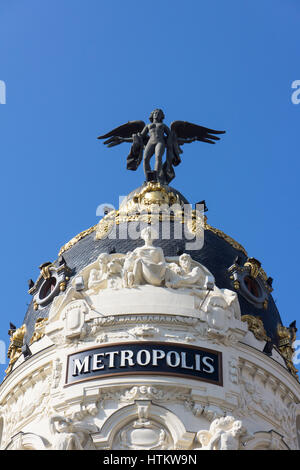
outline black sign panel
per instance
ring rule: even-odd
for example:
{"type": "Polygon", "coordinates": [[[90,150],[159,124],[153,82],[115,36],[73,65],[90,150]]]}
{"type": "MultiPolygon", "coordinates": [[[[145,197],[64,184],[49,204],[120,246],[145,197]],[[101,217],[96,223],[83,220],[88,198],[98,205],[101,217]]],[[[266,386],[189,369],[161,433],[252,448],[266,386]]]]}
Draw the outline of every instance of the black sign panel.
{"type": "Polygon", "coordinates": [[[174,343],[162,343],[138,342],[136,343],[128,343],[114,344],[98,347],[77,352],[68,356],[66,385],[70,385],[81,381],[117,375],[132,375],[136,374],[141,375],[149,374],[162,375],[172,375],[202,380],[222,386],[222,353],[208,349],[174,343]]]}

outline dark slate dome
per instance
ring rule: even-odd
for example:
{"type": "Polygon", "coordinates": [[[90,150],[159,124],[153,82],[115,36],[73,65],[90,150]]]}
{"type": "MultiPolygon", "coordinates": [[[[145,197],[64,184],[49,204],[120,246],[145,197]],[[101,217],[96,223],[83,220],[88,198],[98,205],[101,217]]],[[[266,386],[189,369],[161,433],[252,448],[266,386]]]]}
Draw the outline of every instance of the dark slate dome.
{"type": "MultiPolygon", "coordinates": [[[[211,271],[215,278],[216,284],[219,288],[226,288],[237,292],[241,309],[241,314],[258,317],[262,320],[267,335],[274,344],[278,346],[277,326],[282,324],[280,316],[271,294],[267,293],[267,302],[262,306],[245,296],[242,289],[237,288],[238,273],[249,259],[244,248],[230,237],[219,230],[212,227],[206,223],[204,233],[204,243],[202,248],[197,250],[187,250],[185,244],[190,241],[183,233],[183,239],[175,239],[172,235],[172,220],[171,223],[171,239],[163,239],[160,229],[159,238],[153,243],[162,248],[166,257],[177,256],[184,252],[189,253],[194,260],[202,264],[211,271]],[[230,271],[227,270],[233,266],[237,267],[230,271]]],[[[91,228],[76,236],[61,249],[60,253],[69,269],[69,276],[70,280],[80,272],[83,268],[96,260],[101,253],[125,253],[143,245],[143,240],[126,238],[121,235],[122,219],[117,222],[110,222],[110,229],[113,224],[116,230],[114,239],[104,235],[101,239],[96,239],[97,226],[91,228]]],[[[51,302],[35,311],[32,301],[24,319],[27,329],[25,340],[28,344],[34,330],[34,326],[37,318],[47,318],[51,306],[51,302]]],[[[122,203],[116,216],[121,217],[121,212],[127,215],[128,226],[134,222],[131,212],[132,205],[141,202],[142,195],[148,185],[144,183],[143,185],[130,193],[122,203]]],[[[189,203],[176,189],[160,184],[160,190],[167,201],[176,201],[183,205],[189,203]]],[[[101,222],[112,221],[116,215],[114,211],[103,218],[101,222]]],[[[57,267],[60,262],[59,258],[52,264],[57,267]]],[[[269,279],[264,283],[270,285],[269,279]]],[[[154,186],[153,193],[157,192],[154,186]]],[[[147,209],[144,213],[147,217],[147,209]]],[[[143,214],[139,211],[139,217],[143,214]]]]}

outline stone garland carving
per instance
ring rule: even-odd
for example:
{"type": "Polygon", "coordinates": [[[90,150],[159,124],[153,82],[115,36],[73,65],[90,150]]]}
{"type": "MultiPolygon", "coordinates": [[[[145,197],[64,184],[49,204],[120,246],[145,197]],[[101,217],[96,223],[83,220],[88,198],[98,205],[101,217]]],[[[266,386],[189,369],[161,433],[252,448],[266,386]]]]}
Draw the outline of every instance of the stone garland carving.
{"type": "Polygon", "coordinates": [[[195,450],[237,450],[241,449],[242,441],[241,443],[242,437],[246,436],[247,432],[240,420],[236,420],[233,416],[228,416],[216,419],[211,424],[209,430],[202,430],[197,433],[197,439],[201,446],[200,448],[196,448],[195,450]]]}
{"type": "Polygon", "coordinates": [[[150,385],[143,385],[139,386],[135,386],[130,388],[121,387],[112,389],[99,389],[99,402],[103,406],[106,400],[113,400],[125,404],[129,404],[134,402],[137,400],[150,400],[154,402],[167,402],[171,401],[187,403],[191,401],[190,395],[192,390],[186,389],[163,387],[158,387],[150,385]]]}
{"type": "Polygon", "coordinates": [[[209,404],[203,404],[194,401],[191,397],[192,390],[187,388],[165,387],[160,387],[149,385],[142,385],[140,386],[135,386],[129,389],[124,389],[124,387],[112,390],[108,389],[101,389],[99,392],[99,400],[103,407],[106,400],[113,400],[127,405],[133,403],[137,400],[150,400],[154,403],[166,403],[170,402],[175,403],[181,403],[198,418],[201,415],[211,422],[217,418],[224,417],[225,413],[224,411],[215,405],[209,404]]]}
{"type": "Polygon", "coordinates": [[[190,396],[190,392],[181,390],[176,388],[169,389],[160,388],[149,385],[145,385],[141,386],[136,386],[132,388],[121,393],[119,396],[120,401],[130,403],[136,400],[146,399],[160,402],[163,401],[165,402],[170,401],[184,401],[188,400],[190,396]]]}

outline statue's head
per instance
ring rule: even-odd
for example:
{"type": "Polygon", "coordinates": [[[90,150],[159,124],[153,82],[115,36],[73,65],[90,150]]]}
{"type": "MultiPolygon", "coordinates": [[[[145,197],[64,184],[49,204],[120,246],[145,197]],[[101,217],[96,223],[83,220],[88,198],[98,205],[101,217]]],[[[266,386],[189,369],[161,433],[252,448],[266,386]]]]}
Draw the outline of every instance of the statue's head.
{"type": "Polygon", "coordinates": [[[156,231],[151,227],[149,226],[145,228],[141,231],[141,237],[145,242],[148,241],[158,238],[158,235],[156,231]]]}
{"type": "Polygon", "coordinates": [[[192,260],[190,255],[186,253],[183,253],[179,258],[179,263],[182,268],[187,271],[189,271],[191,268],[192,260]]]}
{"type": "Polygon", "coordinates": [[[98,258],[98,263],[101,265],[105,265],[110,261],[110,257],[108,253],[101,253],[98,258]]]}
{"type": "Polygon", "coordinates": [[[160,109],[156,109],[152,111],[149,117],[150,122],[153,122],[154,117],[158,122],[162,122],[165,117],[165,116],[162,110],[160,109]]]}

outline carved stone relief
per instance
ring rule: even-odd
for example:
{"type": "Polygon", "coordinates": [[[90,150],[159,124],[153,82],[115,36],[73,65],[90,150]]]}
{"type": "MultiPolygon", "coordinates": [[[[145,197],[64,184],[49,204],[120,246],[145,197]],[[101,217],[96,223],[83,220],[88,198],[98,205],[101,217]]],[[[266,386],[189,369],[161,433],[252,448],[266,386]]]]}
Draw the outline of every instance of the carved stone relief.
{"type": "Polygon", "coordinates": [[[209,430],[202,430],[197,433],[197,441],[201,444],[200,448],[195,448],[198,450],[239,450],[241,447],[241,438],[247,434],[247,432],[243,425],[242,421],[236,419],[232,416],[228,416],[216,419],[211,424],[209,430]]]}

